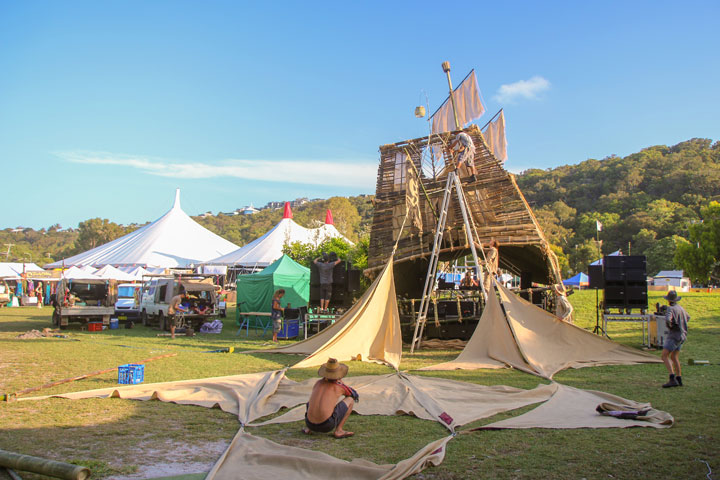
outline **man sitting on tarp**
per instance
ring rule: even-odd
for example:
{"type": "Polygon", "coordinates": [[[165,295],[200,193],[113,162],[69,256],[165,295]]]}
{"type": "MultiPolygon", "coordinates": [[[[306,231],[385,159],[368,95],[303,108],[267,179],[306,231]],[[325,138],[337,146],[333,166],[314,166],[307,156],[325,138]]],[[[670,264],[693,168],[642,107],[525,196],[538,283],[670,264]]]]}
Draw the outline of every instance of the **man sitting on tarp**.
{"type": "Polygon", "coordinates": [[[327,363],[320,367],[318,374],[322,379],[317,381],[313,388],[310,398],[306,406],[305,422],[306,426],[302,429],[303,433],[309,434],[313,432],[324,433],[334,432],[333,436],[338,439],[352,436],[354,432],[344,431],[343,427],[353,408],[355,402],[360,400],[356,391],[339,380],[348,373],[348,366],[339,362],[333,358],[329,358],[327,363]],[[343,400],[337,402],[338,396],[345,396],[343,400]]]}

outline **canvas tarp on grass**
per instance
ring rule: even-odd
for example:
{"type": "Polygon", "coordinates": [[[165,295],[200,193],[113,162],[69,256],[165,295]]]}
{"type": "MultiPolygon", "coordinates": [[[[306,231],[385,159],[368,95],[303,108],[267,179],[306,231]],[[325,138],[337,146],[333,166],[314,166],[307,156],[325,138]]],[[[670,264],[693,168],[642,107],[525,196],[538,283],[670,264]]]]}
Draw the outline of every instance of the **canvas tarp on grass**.
{"type": "Polygon", "coordinates": [[[503,364],[547,378],[564,369],[592,366],[649,363],[661,363],[660,358],[619,344],[561,320],[550,313],[522,299],[503,286],[496,283],[503,309],[495,295],[489,295],[487,304],[474,333],[463,352],[453,361],[424,368],[421,370],[441,370],[491,368],[498,368],[503,364]]]}
{"type": "MultiPolygon", "coordinates": [[[[378,465],[360,458],[349,462],[323,453],[279,444],[247,433],[245,429],[253,421],[276,412],[285,407],[297,407],[284,415],[259,424],[295,422],[317,379],[309,379],[298,383],[286,378],[284,370],[205,379],[110,388],[52,396],[72,399],[117,397],[126,399],[155,400],[220,408],[238,415],[241,427],[230,445],[214,466],[206,478],[219,480],[239,477],[262,479],[334,479],[338,477],[368,479],[401,479],[421,471],[428,465],[439,465],[444,459],[447,443],[454,437],[455,427],[518,408],[542,402],[540,406],[521,416],[494,423],[480,428],[601,428],[641,426],[659,428],[670,427],[674,421],[668,413],[652,409],[643,420],[623,420],[598,414],[595,410],[599,402],[611,409],[650,408],[650,404],[643,404],[601,392],[585,391],[554,383],[527,390],[503,386],[487,386],[438,378],[422,377],[399,373],[377,376],[346,377],[346,382],[357,390],[362,399],[353,412],[364,415],[387,415],[410,414],[419,418],[437,421],[454,433],[427,444],[410,458],[393,465],[378,465]]],[[[20,399],[24,401],[42,399],[48,396],[20,399]]],[[[298,428],[292,428],[296,435],[302,435],[298,428]]]]}
{"type": "Polygon", "coordinates": [[[357,302],[333,324],[310,338],[288,346],[272,349],[254,351],[258,353],[283,353],[308,355],[308,357],[296,364],[291,368],[303,368],[322,365],[330,358],[346,361],[359,357],[364,361],[371,361],[388,364],[398,370],[401,358],[402,342],[391,258],[382,271],[358,302],[357,302]]]}
{"type": "Polygon", "coordinates": [[[290,302],[292,309],[307,305],[309,298],[309,292],[310,270],[294,261],[288,255],[284,255],[262,271],[251,274],[237,276],[237,301],[241,311],[248,312],[270,312],[274,292],[281,288],[285,289],[285,296],[280,300],[283,307],[290,302]],[[242,306],[239,302],[245,302],[242,306]]]}

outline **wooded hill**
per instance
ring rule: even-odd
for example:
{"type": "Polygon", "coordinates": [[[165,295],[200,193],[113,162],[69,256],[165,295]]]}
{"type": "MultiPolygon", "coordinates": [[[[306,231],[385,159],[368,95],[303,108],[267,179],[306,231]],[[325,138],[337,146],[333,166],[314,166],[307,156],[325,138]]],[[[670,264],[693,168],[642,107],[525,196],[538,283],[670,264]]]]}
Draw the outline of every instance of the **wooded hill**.
{"type": "MultiPolygon", "coordinates": [[[[675,261],[676,246],[688,244],[688,240],[712,251],[705,252],[704,268],[718,269],[719,232],[717,249],[710,240],[702,243],[693,237],[692,229],[709,223],[700,224],[704,210],[712,200],[720,200],[720,142],[713,143],[708,139],[693,139],[673,146],[654,146],[624,157],[611,156],[601,160],[589,159],[578,164],[544,170],[532,169],[517,175],[517,181],[559,258],[564,277],[587,269],[588,264],[602,255],[621,249],[626,254],[645,254],[648,259],[648,274],[656,274],[659,270],[681,268],[675,261]],[[598,235],[596,221],[603,225],[598,235]],[[596,234],[602,242],[599,249],[596,234]]],[[[30,229],[14,233],[10,228],[0,232],[0,252],[5,253],[7,244],[12,244],[8,261],[31,261],[42,264],[81,252],[130,232],[141,225],[122,226],[97,218],[81,222],[76,230],[58,231],[59,225],[37,231],[30,229]]],[[[339,197],[309,202],[293,209],[295,222],[312,228],[322,224],[327,209],[332,210],[336,228],[354,242],[368,235],[372,218],[371,195],[352,197],[339,197]]],[[[193,218],[208,229],[241,246],[264,234],[282,218],[282,210],[265,209],[253,215],[224,215],[193,218]]]]}
{"type": "Polygon", "coordinates": [[[674,260],[676,242],[689,237],[690,226],[701,221],[701,209],[711,201],[720,199],[720,142],[697,138],[671,146],[654,146],[624,157],[611,156],[602,160],[586,160],[576,165],[564,166],[546,170],[530,169],[517,176],[518,184],[533,209],[549,240],[555,247],[565,267],[565,275],[587,270],[586,265],[600,256],[595,239],[598,234],[602,244],[602,253],[606,254],[622,248],[624,254],[640,254],[648,256],[648,274],[654,274],[661,270],[681,268],[674,260]],[[597,233],[596,220],[602,224],[602,232],[597,233]]]}

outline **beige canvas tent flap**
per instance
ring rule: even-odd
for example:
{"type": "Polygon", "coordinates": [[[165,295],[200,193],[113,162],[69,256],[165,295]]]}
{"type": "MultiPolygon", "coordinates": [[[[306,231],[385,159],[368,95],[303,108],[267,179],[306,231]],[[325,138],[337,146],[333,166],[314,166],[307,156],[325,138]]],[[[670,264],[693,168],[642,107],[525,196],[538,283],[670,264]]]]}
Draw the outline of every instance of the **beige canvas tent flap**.
{"type": "Polygon", "coordinates": [[[558,371],[568,368],[578,368],[590,366],[648,363],[661,363],[660,359],[654,356],[614,342],[602,336],[596,335],[581,328],[563,321],[546,311],[517,296],[504,286],[496,283],[506,314],[507,321],[512,330],[519,349],[525,359],[539,375],[550,378],[558,371]]]}
{"type": "MultiPolygon", "coordinates": [[[[134,385],[52,395],[56,397],[72,399],[101,398],[118,398],[136,400],[154,400],[213,408],[217,407],[238,417],[239,421],[243,424],[274,413],[281,408],[277,403],[269,400],[285,377],[283,369],[269,372],[192,380],[134,385]]],[[[46,396],[21,398],[18,400],[25,401],[49,398],[46,396]]]]}
{"type": "Polygon", "coordinates": [[[495,295],[489,295],[487,302],[477,326],[471,338],[459,356],[452,361],[422,368],[421,370],[444,370],[488,368],[492,369],[503,368],[509,365],[531,373],[536,373],[523,359],[510,329],[506,321],[499,302],[495,295]],[[491,348],[495,353],[491,356],[491,348]]]}
{"type": "Polygon", "coordinates": [[[398,370],[402,352],[402,343],[399,318],[393,276],[392,257],[384,269],[357,303],[352,306],[349,310],[332,325],[319,333],[308,339],[289,346],[254,352],[273,353],[304,354],[309,356],[291,368],[303,368],[322,365],[330,358],[336,358],[341,361],[348,361],[359,356],[362,360],[388,364],[398,370]]]}
{"type": "MultiPolygon", "coordinates": [[[[393,373],[379,376],[346,377],[343,381],[358,391],[361,401],[355,404],[353,412],[362,415],[389,415],[408,414],[422,419],[436,421],[452,431],[458,426],[462,425],[503,412],[545,401],[551,397],[556,387],[552,385],[540,385],[531,391],[505,386],[488,386],[439,378],[393,373]]],[[[301,383],[286,384],[283,380],[274,397],[278,398],[279,403],[290,404],[296,392],[304,392],[303,403],[307,400],[316,379],[309,379],[301,383]]],[[[292,422],[303,420],[305,412],[305,405],[298,402],[299,406],[280,416],[251,426],[292,422]]]]}
{"type": "Polygon", "coordinates": [[[495,281],[502,306],[495,295],[489,295],[487,303],[475,332],[461,354],[453,361],[427,367],[421,370],[438,370],[496,368],[505,365],[547,378],[564,369],[592,366],[645,363],[661,363],[660,358],[616,343],[561,320],[550,313],[522,299],[495,281]]]}
{"type": "Polygon", "coordinates": [[[649,403],[640,403],[607,393],[598,391],[583,390],[563,385],[557,384],[557,391],[549,400],[531,411],[519,416],[486,425],[482,429],[562,428],[560,429],[645,427],[664,428],[672,426],[674,419],[669,413],[653,409],[649,403]],[[650,409],[647,415],[638,420],[624,419],[600,415],[595,408],[603,403],[607,410],[637,410],[650,409]]]}
{"type": "Polygon", "coordinates": [[[339,478],[347,478],[363,480],[398,480],[419,472],[429,465],[438,465],[444,460],[446,443],[454,437],[448,436],[428,444],[410,458],[402,461],[395,465],[379,465],[363,459],[355,459],[350,462],[336,458],[322,452],[314,451],[283,445],[252,435],[240,430],[226,451],[206,477],[209,480],[234,480],[238,478],[244,478],[261,480],[294,479],[335,480],[339,478]]]}

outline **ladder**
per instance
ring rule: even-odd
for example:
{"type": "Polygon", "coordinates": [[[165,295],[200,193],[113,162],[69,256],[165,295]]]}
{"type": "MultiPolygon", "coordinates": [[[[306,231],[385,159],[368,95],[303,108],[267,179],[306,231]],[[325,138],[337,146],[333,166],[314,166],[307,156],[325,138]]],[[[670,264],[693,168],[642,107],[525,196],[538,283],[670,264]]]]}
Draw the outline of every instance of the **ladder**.
{"type": "Polygon", "coordinates": [[[410,350],[413,354],[415,347],[419,348],[427,319],[427,314],[431,296],[437,281],[437,266],[453,188],[456,192],[465,227],[467,238],[474,259],[476,273],[484,299],[487,300],[487,293],[484,288],[483,276],[475,245],[475,238],[476,234],[474,226],[470,219],[460,179],[456,171],[451,171],[448,176],[439,214],[437,227],[435,232],[433,248],[430,258],[421,301],[410,350]]]}

